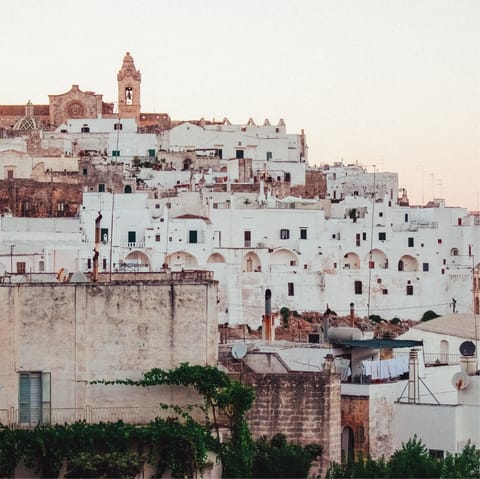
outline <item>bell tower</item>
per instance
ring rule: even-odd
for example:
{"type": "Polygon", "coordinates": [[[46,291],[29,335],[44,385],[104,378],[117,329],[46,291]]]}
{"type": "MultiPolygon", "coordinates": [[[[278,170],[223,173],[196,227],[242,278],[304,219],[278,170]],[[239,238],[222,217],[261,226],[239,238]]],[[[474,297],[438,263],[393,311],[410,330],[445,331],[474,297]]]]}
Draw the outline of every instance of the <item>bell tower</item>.
{"type": "Polygon", "coordinates": [[[118,111],[120,118],[135,118],[138,125],[140,117],[140,110],[141,106],[140,101],[140,96],[141,74],[135,67],[133,58],[128,51],[124,56],[122,66],[117,75],[118,89],[118,111]]]}

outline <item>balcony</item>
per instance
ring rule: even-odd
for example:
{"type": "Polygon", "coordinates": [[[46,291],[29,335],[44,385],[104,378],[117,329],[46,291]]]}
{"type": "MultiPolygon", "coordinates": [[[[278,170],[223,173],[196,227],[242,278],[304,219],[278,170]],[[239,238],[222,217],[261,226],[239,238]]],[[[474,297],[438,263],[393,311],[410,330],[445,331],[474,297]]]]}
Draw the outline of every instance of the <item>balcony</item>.
{"type": "Polygon", "coordinates": [[[35,419],[25,422],[19,422],[19,410],[12,407],[8,409],[0,409],[0,424],[13,428],[29,428],[37,426],[38,424],[51,425],[60,425],[69,424],[80,421],[90,424],[102,422],[111,422],[122,421],[128,424],[137,425],[147,424],[157,418],[161,418],[165,419],[175,414],[168,410],[158,407],[93,407],[88,405],[83,408],[44,408],[41,420],[35,419]]]}

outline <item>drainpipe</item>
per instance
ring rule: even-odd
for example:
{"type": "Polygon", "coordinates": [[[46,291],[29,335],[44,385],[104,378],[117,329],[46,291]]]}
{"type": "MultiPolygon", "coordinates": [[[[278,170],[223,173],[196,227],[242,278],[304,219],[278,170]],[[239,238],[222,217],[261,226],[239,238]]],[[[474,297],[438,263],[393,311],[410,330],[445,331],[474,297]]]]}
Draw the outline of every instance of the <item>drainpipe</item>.
{"type": "Polygon", "coordinates": [[[101,237],[101,233],[100,224],[102,217],[100,210],[97,217],[95,221],[95,245],[93,259],[93,264],[92,281],[97,281],[98,269],[98,262],[99,252],[101,237]]]}
{"type": "Polygon", "coordinates": [[[271,311],[271,290],[267,289],[265,293],[265,313],[263,317],[262,333],[262,339],[268,342],[274,341],[273,317],[271,311]]]}
{"type": "Polygon", "coordinates": [[[352,301],[350,304],[350,315],[351,327],[355,327],[355,317],[354,304],[352,301]]]}

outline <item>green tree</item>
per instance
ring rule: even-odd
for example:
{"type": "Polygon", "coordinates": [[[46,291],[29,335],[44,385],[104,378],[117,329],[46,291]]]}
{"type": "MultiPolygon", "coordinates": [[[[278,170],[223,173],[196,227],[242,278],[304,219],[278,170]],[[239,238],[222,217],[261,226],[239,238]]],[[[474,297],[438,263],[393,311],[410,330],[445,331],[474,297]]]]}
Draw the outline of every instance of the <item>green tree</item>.
{"type": "Polygon", "coordinates": [[[321,449],[318,445],[312,444],[304,446],[287,441],[283,434],[278,434],[268,441],[265,436],[255,442],[255,453],[252,468],[252,477],[257,478],[307,478],[313,460],[321,454],[321,449]]]}
{"type": "Polygon", "coordinates": [[[447,453],[441,469],[441,477],[446,479],[451,478],[477,479],[480,478],[480,450],[476,448],[470,443],[465,446],[460,454],[453,454],[447,453]]]}

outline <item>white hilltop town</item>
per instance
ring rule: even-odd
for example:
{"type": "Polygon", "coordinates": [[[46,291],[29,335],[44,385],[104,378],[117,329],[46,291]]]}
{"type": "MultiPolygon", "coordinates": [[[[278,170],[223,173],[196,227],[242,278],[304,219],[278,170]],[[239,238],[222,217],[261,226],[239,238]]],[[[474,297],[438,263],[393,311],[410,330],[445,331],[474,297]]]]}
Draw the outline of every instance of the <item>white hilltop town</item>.
{"type": "MultiPolygon", "coordinates": [[[[79,381],[132,376],[153,367],[171,368],[183,362],[218,365],[235,372],[242,362],[263,401],[261,384],[266,374],[278,377],[278,393],[290,398],[311,375],[329,386],[328,397],[316,413],[322,429],[317,437],[326,451],[319,468],[363,454],[387,456],[416,433],[433,453],[459,452],[469,441],[480,445],[480,385],[477,360],[480,299],[480,214],[435,198],[422,205],[411,205],[397,174],[355,164],[311,165],[305,132],[289,133],[284,119],[232,124],[228,119],[176,121],[164,113],[144,113],[141,109],[141,75],[128,52],[117,75],[118,103],[105,103],[99,93],[81,91],[77,84],[64,94],[50,95],[48,105],[0,105],[0,303],[2,307],[0,353],[0,423],[23,426],[55,421],[70,422],[82,408],[112,410],[98,420],[116,419],[126,397],[134,407],[155,406],[158,398],[149,393],[109,394],[79,381]],[[304,342],[275,341],[274,328],[280,325],[281,311],[325,316],[304,342]],[[409,320],[413,327],[397,338],[379,338],[355,321],[372,316],[396,323],[409,320]],[[220,332],[227,326],[247,331],[262,329],[262,338],[229,340],[220,332]],[[332,326],[326,313],[353,319],[348,326],[332,326]],[[24,385],[44,391],[18,404],[24,385]],[[304,378],[295,386],[285,385],[294,373],[304,378]],[[416,323],[433,311],[439,318],[416,323]],[[230,353],[239,340],[246,348],[230,353]]],[[[252,420],[253,434],[287,432],[289,427],[266,430],[252,420]]],[[[313,438],[306,427],[296,425],[302,430],[295,438],[307,442],[313,438]]]]}

